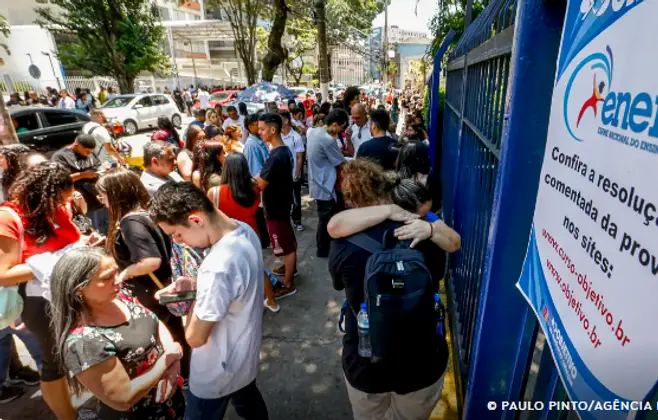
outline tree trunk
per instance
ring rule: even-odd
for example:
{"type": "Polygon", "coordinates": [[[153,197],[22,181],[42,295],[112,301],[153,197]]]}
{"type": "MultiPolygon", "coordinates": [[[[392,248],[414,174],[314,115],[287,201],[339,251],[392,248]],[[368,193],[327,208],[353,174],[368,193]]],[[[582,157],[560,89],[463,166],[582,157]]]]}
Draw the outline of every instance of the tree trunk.
{"type": "Polygon", "coordinates": [[[288,9],[285,0],[274,0],[275,11],[275,15],[268,40],[268,50],[262,60],[263,65],[262,74],[263,81],[272,82],[277,69],[284,61],[287,56],[287,51],[283,48],[281,40],[285,31],[288,9]]]}
{"type": "Polygon", "coordinates": [[[135,78],[134,76],[130,77],[125,74],[119,74],[116,78],[119,85],[119,89],[121,94],[134,93],[134,84],[135,78]]]}
{"type": "Polygon", "coordinates": [[[328,85],[330,81],[330,76],[328,58],[328,52],[326,31],[325,8],[325,4],[324,0],[315,0],[315,18],[318,29],[319,59],[320,88],[321,88],[322,101],[328,101],[328,85]]]}
{"type": "Polygon", "coordinates": [[[0,144],[5,145],[19,142],[11,119],[9,115],[8,109],[6,108],[4,100],[1,100],[0,101],[0,144]]]}

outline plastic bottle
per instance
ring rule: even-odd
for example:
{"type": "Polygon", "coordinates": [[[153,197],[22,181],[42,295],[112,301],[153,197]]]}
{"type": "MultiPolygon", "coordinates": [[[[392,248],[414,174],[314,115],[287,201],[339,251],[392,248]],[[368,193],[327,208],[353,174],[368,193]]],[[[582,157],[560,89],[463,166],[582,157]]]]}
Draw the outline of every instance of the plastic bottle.
{"type": "Polygon", "coordinates": [[[436,332],[438,336],[443,336],[445,331],[444,332],[444,327],[445,311],[443,303],[441,301],[440,294],[436,293],[434,296],[435,305],[436,319],[436,332]]]}
{"type": "Polygon", "coordinates": [[[358,352],[359,356],[365,358],[372,358],[372,350],[370,333],[369,328],[369,320],[367,310],[367,304],[363,302],[360,306],[360,310],[357,316],[358,333],[359,337],[358,352]]]}

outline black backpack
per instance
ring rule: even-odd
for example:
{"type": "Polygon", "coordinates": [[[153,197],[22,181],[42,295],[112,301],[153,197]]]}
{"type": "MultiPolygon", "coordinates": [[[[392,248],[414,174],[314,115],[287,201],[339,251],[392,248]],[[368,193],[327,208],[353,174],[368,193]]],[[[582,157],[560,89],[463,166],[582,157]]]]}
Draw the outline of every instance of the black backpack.
{"type": "Polygon", "coordinates": [[[419,251],[409,247],[409,242],[396,241],[391,230],[386,232],[381,243],[362,233],[346,238],[351,243],[371,253],[366,265],[364,284],[364,293],[369,319],[372,353],[371,361],[394,360],[409,354],[410,348],[412,352],[427,343],[428,337],[436,336],[436,317],[434,309],[434,289],[431,274],[424,261],[424,255],[419,251]]]}

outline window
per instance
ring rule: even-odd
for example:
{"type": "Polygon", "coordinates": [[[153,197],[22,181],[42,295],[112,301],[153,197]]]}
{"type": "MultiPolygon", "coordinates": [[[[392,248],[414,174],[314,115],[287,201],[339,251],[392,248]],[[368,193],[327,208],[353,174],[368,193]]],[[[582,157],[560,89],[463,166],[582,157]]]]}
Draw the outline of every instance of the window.
{"type": "Polygon", "coordinates": [[[16,128],[17,134],[27,131],[32,131],[40,128],[38,122],[36,113],[29,114],[25,114],[18,116],[11,118],[17,122],[17,126],[16,128]]]}
{"type": "Polygon", "coordinates": [[[74,113],[62,112],[45,112],[44,114],[49,125],[52,126],[57,126],[74,123],[78,121],[74,113]]]}
{"type": "Polygon", "coordinates": [[[137,102],[138,105],[142,105],[144,107],[149,107],[153,106],[152,98],[150,96],[146,96],[142,98],[137,102]]]}
{"type": "Polygon", "coordinates": [[[163,21],[169,21],[170,19],[169,9],[167,7],[159,6],[158,7],[161,19],[162,18],[163,21]]]}
{"type": "Polygon", "coordinates": [[[169,103],[169,100],[163,95],[158,95],[153,97],[153,100],[156,105],[165,105],[169,103]]]}

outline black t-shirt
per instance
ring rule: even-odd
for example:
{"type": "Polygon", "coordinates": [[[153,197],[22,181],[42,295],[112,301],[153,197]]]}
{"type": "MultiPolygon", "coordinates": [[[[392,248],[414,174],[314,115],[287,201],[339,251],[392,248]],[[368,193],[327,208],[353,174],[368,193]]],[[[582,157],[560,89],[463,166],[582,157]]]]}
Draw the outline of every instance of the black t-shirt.
{"type": "Polygon", "coordinates": [[[292,203],[293,180],[292,176],[293,164],[292,155],[287,146],[280,146],[272,150],[260,173],[260,177],[269,183],[263,192],[263,202],[266,219],[275,220],[281,221],[290,219],[290,211],[292,203]]]}
{"type": "MultiPolygon", "coordinates": [[[[66,147],[56,152],[52,157],[53,161],[65,165],[72,173],[83,172],[87,170],[98,170],[101,164],[99,158],[93,153],[87,156],[83,156],[74,152],[71,148],[66,147]]],[[[95,184],[98,179],[83,179],[75,182],[74,185],[75,189],[82,194],[85,201],[87,203],[88,211],[92,211],[104,207],[97,198],[98,194],[95,184]]]]}
{"type": "MultiPolygon", "coordinates": [[[[345,325],[346,331],[343,340],[342,365],[346,378],[353,387],[367,393],[378,393],[393,392],[401,394],[417,391],[429,386],[438,380],[445,370],[448,358],[448,348],[445,339],[434,334],[423,339],[424,345],[408,349],[408,354],[398,360],[384,360],[372,365],[369,359],[361,358],[358,354],[358,332],[355,314],[364,300],[364,287],[365,269],[370,253],[352,244],[345,239],[332,240],[329,258],[329,268],[335,290],[345,290],[347,301],[350,307],[346,313],[345,325]]],[[[445,253],[428,240],[417,245],[417,249],[424,254],[426,264],[432,276],[437,292],[445,265],[445,253]]],[[[396,222],[386,221],[363,232],[380,242],[387,231],[402,226],[396,222]]]]}
{"type": "MultiPolygon", "coordinates": [[[[119,224],[121,233],[117,237],[115,243],[116,262],[121,271],[129,266],[146,258],[162,258],[161,266],[153,272],[160,282],[165,286],[171,283],[172,270],[170,265],[171,251],[171,240],[163,233],[161,229],[152,222],[147,213],[133,213],[122,218],[119,224]]],[[[136,277],[127,281],[126,285],[139,300],[141,304],[149,308],[159,305],[153,296],[158,289],[153,280],[147,275],[136,277]]]]}
{"type": "Polygon", "coordinates": [[[386,170],[394,170],[399,148],[398,149],[399,143],[390,137],[386,136],[371,139],[360,145],[358,152],[358,157],[371,159],[379,164],[386,170]]]}

